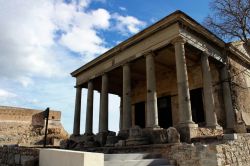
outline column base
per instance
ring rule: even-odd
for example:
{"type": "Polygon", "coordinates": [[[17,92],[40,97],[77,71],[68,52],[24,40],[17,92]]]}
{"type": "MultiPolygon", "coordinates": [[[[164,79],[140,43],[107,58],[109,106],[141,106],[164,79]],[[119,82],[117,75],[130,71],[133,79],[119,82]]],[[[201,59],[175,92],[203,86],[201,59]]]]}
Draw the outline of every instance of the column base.
{"type": "Polygon", "coordinates": [[[215,126],[214,124],[210,125],[209,124],[205,126],[208,128],[209,128],[221,130],[223,129],[220,125],[216,124],[215,126]]]}
{"type": "Polygon", "coordinates": [[[124,140],[128,139],[129,135],[129,130],[122,130],[118,132],[118,136],[120,140],[124,140]]]}
{"type": "Polygon", "coordinates": [[[89,132],[85,132],[83,136],[92,136],[95,135],[91,132],[92,133],[89,132]]]}
{"type": "Polygon", "coordinates": [[[95,137],[95,141],[99,143],[101,145],[99,146],[104,146],[106,143],[107,138],[108,134],[108,131],[103,132],[105,131],[97,133],[97,135],[95,137]]]}
{"type": "Polygon", "coordinates": [[[143,129],[146,130],[161,130],[164,129],[157,125],[153,125],[155,126],[150,126],[143,129]]]}
{"type": "Polygon", "coordinates": [[[130,146],[143,145],[149,144],[149,142],[148,138],[144,135],[143,130],[144,129],[142,129],[138,126],[133,126],[133,127],[129,129],[129,136],[127,140],[126,138],[126,146],[130,146]]]}
{"type": "Polygon", "coordinates": [[[191,123],[180,123],[179,125],[178,123],[177,130],[179,131],[180,135],[180,139],[182,142],[186,142],[190,143],[192,138],[193,138],[197,135],[198,125],[199,124],[191,123]]]}
{"type": "Polygon", "coordinates": [[[167,143],[168,141],[167,129],[163,129],[163,128],[158,127],[156,128],[147,128],[143,129],[143,135],[148,138],[149,142],[149,143],[154,144],[158,144],[167,143]]]}
{"type": "Polygon", "coordinates": [[[101,147],[102,146],[105,146],[107,142],[107,138],[110,136],[112,136],[112,137],[116,135],[116,133],[112,131],[101,131],[103,132],[99,132],[95,137],[95,141],[99,143],[101,147]]]}
{"type": "Polygon", "coordinates": [[[177,128],[184,127],[192,127],[190,128],[194,127],[198,127],[198,124],[197,124],[192,121],[190,122],[182,122],[177,125],[177,128]]]}

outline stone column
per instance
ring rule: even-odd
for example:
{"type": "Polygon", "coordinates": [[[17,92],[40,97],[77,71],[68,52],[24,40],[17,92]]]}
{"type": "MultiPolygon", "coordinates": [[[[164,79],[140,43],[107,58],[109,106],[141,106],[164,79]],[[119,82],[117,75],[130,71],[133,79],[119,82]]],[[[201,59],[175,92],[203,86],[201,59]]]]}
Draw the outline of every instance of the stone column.
{"type": "Polygon", "coordinates": [[[179,111],[180,125],[184,125],[193,124],[195,123],[192,121],[192,115],[190,98],[189,87],[187,70],[186,63],[185,54],[185,50],[184,46],[185,42],[183,38],[181,37],[179,37],[172,41],[172,42],[174,45],[175,49],[176,67],[177,77],[178,95],[179,111]]]}
{"type": "Polygon", "coordinates": [[[224,65],[220,71],[220,75],[222,83],[223,95],[224,104],[226,113],[226,125],[228,129],[234,129],[235,119],[235,114],[233,108],[231,93],[229,81],[229,76],[226,65],[225,67],[224,65]]]}
{"type": "Polygon", "coordinates": [[[101,97],[100,100],[100,105],[99,122],[99,132],[108,132],[108,77],[106,73],[102,76],[102,87],[100,97],[101,97]]]}
{"type": "Polygon", "coordinates": [[[80,135],[80,124],[81,108],[81,103],[82,89],[81,87],[77,87],[76,90],[75,106],[74,122],[73,131],[73,135],[78,136],[76,135],[80,135]]]}
{"type": "Polygon", "coordinates": [[[209,56],[205,53],[203,53],[201,57],[201,62],[203,81],[203,88],[204,100],[206,120],[206,126],[209,127],[216,127],[218,126],[217,119],[215,111],[215,106],[214,101],[213,90],[211,72],[208,57],[209,56]]]}
{"type": "Polygon", "coordinates": [[[123,128],[121,129],[125,130],[129,130],[129,127],[130,129],[132,123],[131,116],[131,109],[132,111],[131,102],[131,79],[130,68],[129,64],[125,64],[123,67],[123,128]]]}
{"type": "Polygon", "coordinates": [[[148,53],[146,56],[146,70],[147,96],[147,102],[146,106],[147,112],[146,127],[151,128],[159,128],[158,121],[158,115],[157,98],[156,85],[155,70],[153,53],[148,53]]]}
{"type": "Polygon", "coordinates": [[[88,90],[87,101],[86,116],[85,134],[89,134],[89,135],[93,134],[93,94],[94,96],[93,89],[93,83],[94,82],[90,81],[88,83],[88,90]]]}
{"type": "Polygon", "coordinates": [[[123,103],[122,105],[123,101],[121,96],[120,99],[120,112],[119,125],[119,131],[123,130],[123,103]]]}

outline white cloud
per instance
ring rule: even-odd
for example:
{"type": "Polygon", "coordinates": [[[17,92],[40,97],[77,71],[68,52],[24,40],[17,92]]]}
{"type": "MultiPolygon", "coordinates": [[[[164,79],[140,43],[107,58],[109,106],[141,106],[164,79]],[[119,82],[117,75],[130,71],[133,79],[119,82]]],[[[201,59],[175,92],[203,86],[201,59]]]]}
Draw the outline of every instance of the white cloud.
{"type": "Polygon", "coordinates": [[[106,10],[102,9],[98,9],[88,13],[84,13],[76,11],[72,13],[71,19],[68,18],[70,17],[66,17],[67,21],[67,27],[62,27],[67,32],[61,36],[60,42],[62,45],[75,52],[88,55],[94,55],[102,53],[108,49],[104,46],[105,40],[100,37],[97,34],[97,30],[102,29],[106,29],[109,27],[109,23],[110,15],[106,10]]]}
{"type": "MultiPolygon", "coordinates": [[[[60,30],[64,32],[63,36],[59,36],[59,43],[71,51],[82,54],[85,53],[88,55],[87,59],[91,59],[98,54],[103,53],[107,49],[104,45],[104,40],[98,36],[97,31],[99,29],[105,29],[109,27],[109,21],[110,17],[109,12],[103,9],[92,10],[88,12],[83,11],[90,4],[90,0],[74,1],[71,3],[67,4],[62,1],[38,0],[35,1],[31,0],[21,1],[17,0],[7,1],[0,0],[0,48],[1,52],[0,59],[0,77],[3,77],[13,79],[23,85],[27,86],[32,83],[32,77],[37,76],[43,77],[62,76],[57,73],[65,73],[65,68],[61,64],[61,60],[57,54],[59,51],[54,48],[60,49],[58,44],[54,39],[58,34],[54,33],[60,30]]],[[[62,55],[67,59],[69,59],[68,55],[62,55]]]]}
{"type": "Polygon", "coordinates": [[[3,89],[0,89],[0,98],[12,98],[17,96],[17,95],[13,93],[3,89]]]}
{"type": "MultiPolygon", "coordinates": [[[[118,31],[123,34],[130,34],[138,32],[141,27],[145,26],[145,23],[132,16],[124,16],[117,14],[113,14],[104,9],[90,9],[89,4],[93,1],[99,1],[103,2],[106,0],[72,0],[69,4],[62,0],[27,0],[23,1],[17,0],[0,0],[0,83],[0,104],[43,109],[49,106],[54,109],[62,111],[63,119],[63,123],[67,124],[66,128],[70,131],[72,127],[75,91],[73,87],[75,79],[70,77],[69,73],[108,49],[106,41],[100,34],[100,31],[108,31],[113,30],[118,31]],[[70,122],[65,122],[65,120],[70,120],[70,122]]],[[[118,117],[110,121],[112,127],[115,122],[118,128],[118,117]]],[[[114,113],[119,108],[112,105],[110,113],[114,113]]],[[[116,105],[120,105],[117,99],[116,105]]],[[[98,107],[95,112],[100,108],[98,107]]]]}
{"type": "Polygon", "coordinates": [[[142,21],[141,21],[135,17],[131,16],[124,16],[120,15],[117,13],[116,13],[112,15],[112,18],[116,20],[115,25],[115,29],[117,30],[124,35],[133,34],[139,32],[140,29],[146,25],[146,23],[142,21]]]}

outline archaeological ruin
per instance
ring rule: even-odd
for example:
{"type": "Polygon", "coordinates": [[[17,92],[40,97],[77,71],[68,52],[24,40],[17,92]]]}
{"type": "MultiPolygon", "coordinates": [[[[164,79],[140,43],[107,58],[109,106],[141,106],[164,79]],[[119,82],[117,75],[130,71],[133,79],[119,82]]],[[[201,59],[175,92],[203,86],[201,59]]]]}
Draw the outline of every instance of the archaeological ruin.
{"type": "MultiPolygon", "coordinates": [[[[44,139],[45,125],[45,121],[42,109],[40,110],[31,109],[16,107],[0,106],[0,145],[8,145],[31,146],[39,146],[43,145],[44,139]]],[[[61,123],[61,111],[50,111],[48,122],[48,131],[49,135],[47,139],[48,144],[53,145],[53,144],[59,146],[59,140],[68,139],[68,134],[63,127],[61,123]]]]}
{"type": "Polygon", "coordinates": [[[156,151],[164,154],[166,158],[174,160],[180,165],[224,165],[232,163],[246,163],[250,161],[249,154],[250,142],[248,133],[250,125],[249,89],[250,85],[250,57],[242,42],[226,43],[187,15],[180,11],[176,11],[106,52],[87,64],[72,72],[71,75],[76,78],[76,93],[73,132],[67,148],[109,153],[150,152],[156,151]],[[121,98],[120,110],[120,129],[118,133],[109,131],[108,120],[108,105],[108,94],[115,94],[121,98]],[[97,134],[93,133],[93,91],[100,92],[99,130],[97,134]],[[86,111],[85,133],[80,133],[81,97],[82,88],[88,88],[86,111]],[[230,151],[230,147],[236,151],[242,151],[241,157],[233,156],[230,151]],[[233,141],[230,145],[227,140],[233,141]]]}

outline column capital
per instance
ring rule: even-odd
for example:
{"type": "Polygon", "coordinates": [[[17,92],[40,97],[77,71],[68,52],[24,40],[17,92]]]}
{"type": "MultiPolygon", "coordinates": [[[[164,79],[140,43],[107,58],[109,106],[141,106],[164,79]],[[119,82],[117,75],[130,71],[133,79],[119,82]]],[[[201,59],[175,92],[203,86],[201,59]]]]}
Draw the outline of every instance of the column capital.
{"type": "Polygon", "coordinates": [[[205,56],[209,57],[211,55],[206,51],[202,51],[202,55],[205,56]]]}
{"type": "Polygon", "coordinates": [[[186,42],[186,40],[181,36],[177,36],[179,37],[174,38],[171,42],[173,45],[177,43],[180,43],[185,44],[186,42]]]}
{"type": "Polygon", "coordinates": [[[121,65],[123,66],[121,67],[130,66],[130,62],[127,62],[121,65]]]}
{"type": "Polygon", "coordinates": [[[155,55],[154,51],[151,50],[149,51],[145,53],[144,52],[144,57],[150,56],[154,56],[155,55]]]}

